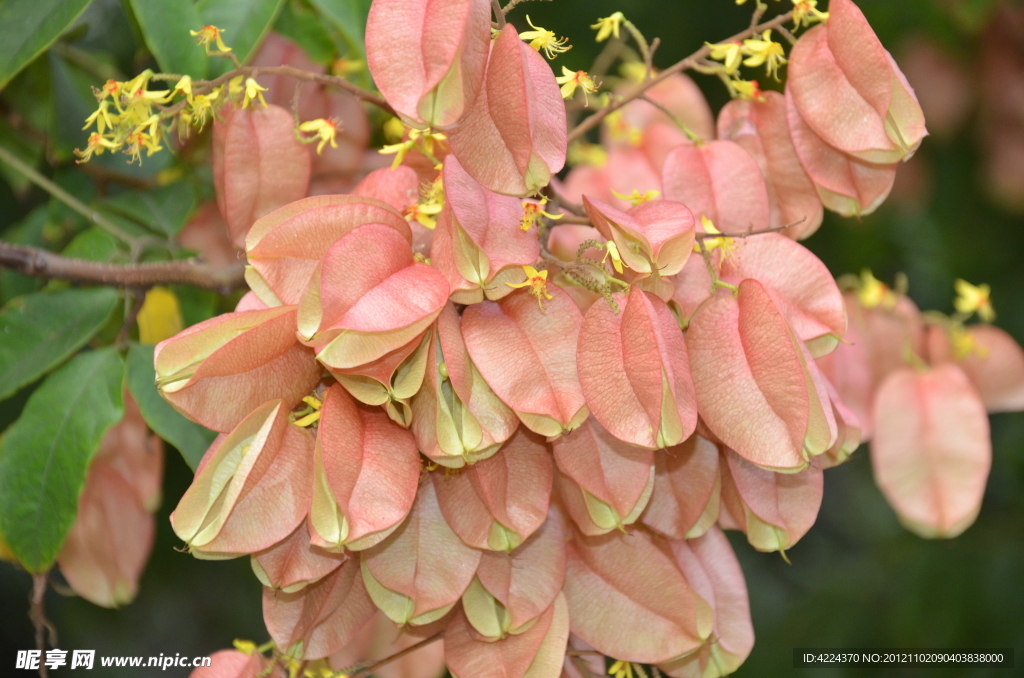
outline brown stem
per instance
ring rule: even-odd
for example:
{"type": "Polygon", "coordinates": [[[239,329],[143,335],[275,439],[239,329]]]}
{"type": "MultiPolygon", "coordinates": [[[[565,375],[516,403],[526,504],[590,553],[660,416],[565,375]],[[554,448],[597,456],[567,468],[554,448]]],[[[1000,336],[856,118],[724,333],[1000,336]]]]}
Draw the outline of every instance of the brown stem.
{"type": "Polygon", "coordinates": [[[804,217],[796,221],[779,226],[755,230],[751,226],[745,231],[741,232],[719,233],[707,233],[699,232],[695,234],[695,238],[700,242],[706,239],[723,238],[743,238],[770,233],[777,233],[802,223],[808,218],[804,217]]]}
{"type": "Polygon", "coordinates": [[[123,346],[127,344],[129,334],[132,327],[136,322],[145,298],[145,292],[137,289],[129,289],[126,302],[127,306],[124,320],[114,342],[118,346],[123,346]]]}
{"type": "Polygon", "coordinates": [[[499,30],[505,26],[505,13],[502,9],[499,0],[491,0],[491,1],[495,22],[499,30]]]}
{"type": "MultiPolygon", "coordinates": [[[[195,94],[207,94],[217,87],[240,75],[250,77],[255,77],[260,74],[281,75],[304,81],[309,81],[334,86],[344,90],[359,99],[375,106],[392,115],[396,115],[394,109],[380,96],[359,87],[340,76],[309,72],[301,69],[282,65],[283,66],[263,67],[242,66],[209,81],[200,81],[195,84],[195,94]]],[[[188,104],[188,100],[182,100],[163,109],[161,117],[166,119],[175,116],[188,104]]]]}
{"type": "Polygon", "coordinates": [[[117,287],[146,289],[156,285],[185,284],[212,290],[225,294],[244,287],[244,271],[241,266],[217,267],[192,259],[161,262],[119,265],[68,258],[42,249],[0,242],[0,267],[10,269],[31,277],[108,285],[117,287]]]}
{"type": "Polygon", "coordinates": [[[515,7],[522,2],[527,1],[528,0],[511,0],[502,10],[502,14],[505,15],[515,7]]]}
{"type": "Polygon", "coordinates": [[[33,588],[30,600],[31,602],[29,616],[35,628],[36,649],[40,651],[39,676],[46,678],[48,674],[48,669],[44,662],[48,634],[50,647],[57,647],[56,631],[45,615],[45,595],[47,587],[48,572],[43,573],[33,574],[33,588]]]}
{"type": "MultiPolygon", "coordinates": [[[[622,98],[611,103],[603,109],[592,114],[579,123],[568,135],[568,142],[573,141],[595,127],[606,117],[638,97],[651,87],[663,81],[672,75],[692,68],[698,60],[703,58],[709,54],[711,48],[705,45],[691,55],[662,71],[656,76],[640,84],[631,92],[622,98]]],[[[747,29],[721,42],[732,42],[741,40],[770,28],[773,29],[791,19],[793,12],[790,11],[761,24],[747,29]]]]}
{"type": "Polygon", "coordinates": [[[402,657],[412,653],[443,637],[444,631],[441,631],[411,646],[397,652],[353,674],[349,678],[367,678],[376,670],[402,657]]]}

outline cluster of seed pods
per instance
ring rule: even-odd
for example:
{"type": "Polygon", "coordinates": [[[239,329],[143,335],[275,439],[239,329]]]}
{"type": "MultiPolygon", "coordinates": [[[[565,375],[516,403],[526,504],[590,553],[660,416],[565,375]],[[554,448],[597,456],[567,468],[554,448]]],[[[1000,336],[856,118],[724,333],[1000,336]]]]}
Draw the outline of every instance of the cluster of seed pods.
{"type": "MultiPolygon", "coordinates": [[[[715,120],[690,79],[673,74],[648,93],[700,138],[687,137],[663,110],[641,100],[627,104],[605,128],[606,165],[578,165],[559,181],[567,150],[566,111],[551,66],[508,25],[492,34],[487,0],[374,0],[365,37],[374,82],[412,134],[444,132],[434,151],[439,167],[413,152],[397,167],[373,170],[344,194],[308,195],[309,154],[290,151],[266,111],[239,111],[216,124],[214,166],[220,212],[246,257],[249,292],[232,312],[190,327],[155,348],[156,381],[165,399],[192,420],[220,433],[171,517],[175,532],[199,559],[249,557],[262,584],[265,624],[280,654],[300,661],[327,659],[335,669],[406,646],[443,631],[443,650],[393,675],[430,676],[446,665],[457,678],[584,676],[575,650],[653,666],[672,677],[725,675],[743,663],[754,641],[743,574],[722,529],[740,530],[759,551],[786,551],[812,527],[822,500],[822,470],[845,460],[872,431],[881,486],[908,522],[931,534],[951,534],[973,521],[989,466],[985,410],[1024,406],[1024,360],[1017,345],[993,327],[972,330],[992,354],[954,352],[948,337],[907,308],[868,308],[839,288],[824,264],[798,241],[818,229],[825,208],[847,215],[868,214],[888,196],[898,163],[913,153],[927,132],[913,92],[853,1],[832,0],[828,22],[806,31],[793,47],[786,90],[728,104],[715,120]],[[905,457],[927,457],[937,434],[973,479],[951,506],[935,506],[950,494],[919,488],[905,457]],[[591,225],[556,223],[540,238],[534,198],[550,188],[591,225]],[[407,218],[427,186],[442,205],[432,229],[407,218]],[[934,368],[903,367],[905,338],[934,368]],[[651,189],[662,197],[630,204],[621,194],[651,189]]],[[[263,675],[272,670],[263,656],[224,653],[233,675],[263,675]]]]}

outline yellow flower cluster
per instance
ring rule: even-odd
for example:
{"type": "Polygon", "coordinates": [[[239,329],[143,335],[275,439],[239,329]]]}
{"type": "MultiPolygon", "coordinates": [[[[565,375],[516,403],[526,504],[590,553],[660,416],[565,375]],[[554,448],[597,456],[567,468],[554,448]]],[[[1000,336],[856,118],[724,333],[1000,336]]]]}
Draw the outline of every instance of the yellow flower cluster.
{"type": "MultiPolygon", "coordinates": [[[[176,126],[179,136],[186,136],[194,128],[201,130],[223,104],[229,101],[240,102],[243,109],[257,101],[266,106],[263,94],[266,90],[254,78],[237,75],[225,85],[214,87],[204,82],[194,91],[195,84],[190,76],[170,76],[147,69],[129,81],[108,80],[101,88],[93,88],[99,106],[86,120],[85,130],[96,127],[90,135],[85,150],[75,149],[80,162],[87,162],[95,155],[120,151],[130,156],[129,163],[141,162],[142,152],[149,156],[163,149],[162,142],[169,131],[176,126]],[[151,89],[152,82],[176,79],[176,84],[170,89],[151,89]]],[[[224,31],[214,26],[205,26],[198,31],[189,31],[206,50],[208,54],[225,54],[231,51],[224,43],[221,35],[224,31]],[[217,48],[211,52],[211,45],[217,48]]],[[[315,129],[322,144],[329,142],[334,145],[333,134],[315,129]]]]}
{"type": "Polygon", "coordinates": [[[781,44],[772,40],[770,28],[758,36],[743,40],[717,44],[705,43],[709,49],[709,57],[713,60],[721,62],[719,72],[727,76],[726,83],[732,97],[750,100],[759,99],[762,94],[757,80],[745,80],[739,77],[740,66],[755,67],[765,66],[767,75],[778,80],[778,69],[786,62],[784,49],[781,44]]]}

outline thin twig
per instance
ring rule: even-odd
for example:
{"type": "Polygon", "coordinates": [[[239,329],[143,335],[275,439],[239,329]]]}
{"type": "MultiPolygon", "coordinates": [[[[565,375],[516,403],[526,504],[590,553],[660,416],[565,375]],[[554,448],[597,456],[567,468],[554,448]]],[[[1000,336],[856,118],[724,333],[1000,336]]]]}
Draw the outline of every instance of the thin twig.
{"type": "Polygon", "coordinates": [[[756,7],[751,19],[750,26],[751,30],[755,28],[769,7],[763,0],[756,0],[756,7]]]}
{"type": "Polygon", "coordinates": [[[651,42],[645,58],[645,79],[648,79],[652,77],[654,70],[653,61],[655,53],[662,42],[659,37],[655,37],[651,42]]]}
{"type": "Polygon", "coordinates": [[[108,285],[117,287],[147,289],[156,285],[185,284],[212,290],[225,294],[245,287],[244,270],[242,266],[215,267],[194,259],[119,265],[69,258],[42,249],[0,242],[0,268],[7,268],[31,277],[108,285]]]}
{"type": "MultiPolygon", "coordinates": [[[[280,75],[306,81],[315,82],[340,88],[359,99],[375,106],[392,115],[396,115],[394,109],[380,96],[364,89],[339,76],[310,72],[290,66],[262,67],[242,66],[209,81],[196,81],[193,86],[196,95],[205,94],[239,76],[256,77],[261,74],[280,75]]],[[[163,109],[160,116],[165,119],[176,116],[189,102],[185,99],[163,109]]]]}
{"type": "Polygon", "coordinates": [[[499,30],[505,26],[505,10],[502,9],[499,0],[491,0],[491,3],[496,24],[499,30]]]}
{"type": "MultiPolygon", "coordinates": [[[[568,141],[572,142],[596,126],[609,115],[635,99],[653,86],[663,81],[672,75],[692,68],[698,60],[703,58],[710,53],[710,47],[705,45],[691,55],[662,71],[656,76],[640,84],[630,93],[624,97],[611,103],[606,107],[592,114],[579,123],[568,135],[568,141]]],[[[743,31],[721,42],[739,41],[759,32],[769,29],[774,29],[792,18],[793,11],[790,11],[761,24],[743,31]]]]}
{"type": "Polygon", "coordinates": [[[145,291],[136,289],[129,289],[127,293],[125,318],[114,342],[116,346],[123,346],[127,344],[130,331],[137,320],[140,311],[145,299],[145,291]]]}
{"type": "Polygon", "coordinates": [[[795,35],[783,26],[777,26],[775,30],[776,30],[788,41],[791,46],[795,45],[797,41],[795,35]]]}
{"type": "Polygon", "coordinates": [[[529,1],[527,0],[512,0],[502,9],[502,13],[505,15],[515,7],[522,2],[529,1]]]}
{"type": "Polygon", "coordinates": [[[771,233],[778,233],[792,227],[800,224],[807,220],[806,216],[798,220],[784,225],[755,230],[753,229],[752,225],[745,231],[741,232],[723,233],[709,233],[699,232],[695,234],[695,238],[700,242],[706,239],[725,238],[744,238],[771,233]]]}
{"type": "Polygon", "coordinates": [[[350,678],[366,678],[380,668],[402,657],[412,653],[443,637],[445,631],[441,631],[415,644],[397,652],[353,674],[350,678]]]}
{"type": "Polygon", "coordinates": [[[29,616],[35,628],[36,649],[40,651],[39,676],[46,678],[49,670],[44,662],[48,634],[50,647],[57,647],[56,631],[45,615],[45,595],[47,586],[48,572],[32,574],[33,580],[33,588],[30,600],[31,601],[29,616]]]}
{"type": "Polygon", "coordinates": [[[4,147],[0,146],[0,159],[24,175],[31,181],[84,217],[99,228],[118,239],[134,247],[138,246],[145,240],[130,234],[78,199],[22,161],[4,147]]]}

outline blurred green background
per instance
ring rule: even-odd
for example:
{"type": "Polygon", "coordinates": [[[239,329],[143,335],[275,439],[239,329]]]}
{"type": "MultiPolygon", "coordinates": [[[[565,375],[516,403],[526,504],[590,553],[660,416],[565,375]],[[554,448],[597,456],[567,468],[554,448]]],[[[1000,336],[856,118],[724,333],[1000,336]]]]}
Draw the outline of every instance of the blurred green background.
{"type": "MultiPolygon", "coordinates": [[[[740,538],[733,540],[748,580],[757,643],[738,676],[1024,676],[1024,413],[993,416],[994,462],[981,515],[965,535],[949,541],[924,541],[903,530],[875,486],[864,447],[848,463],[825,474],[825,500],[816,526],[789,554],[791,566],[775,554],[754,553],[740,538]],[[792,669],[792,647],[1015,647],[1018,669],[950,668],[792,669]]],[[[1013,112],[1013,94],[1024,85],[1024,24],[1015,4],[988,0],[857,0],[875,29],[898,61],[923,40],[939,50],[963,76],[953,89],[967,101],[955,124],[925,140],[917,156],[901,172],[893,197],[876,213],[858,221],[828,215],[820,231],[805,243],[838,275],[870,267],[885,282],[902,270],[910,277],[910,296],[923,308],[950,312],[954,277],[991,284],[999,325],[1024,342],[1024,219],[1018,211],[1024,201],[1024,149],[1014,165],[1013,146],[1024,129],[1024,109],[1013,112]]],[[[190,482],[191,471],[170,448],[156,545],[136,602],[113,612],[51,591],[46,604],[63,649],[96,649],[100,655],[203,655],[228,646],[235,637],[264,641],[259,585],[246,559],[206,563],[179,552],[166,517],[190,482]]],[[[69,150],[86,145],[80,122],[92,107],[82,96],[84,83],[100,84],[102,73],[131,75],[152,62],[119,0],[95,0],[68,33],[0,93],[0,144],[34,153],[24,140],[48,142],[46,173],[77,195],[92,200],[109,171],[149,178],[170,160],[166,153],[146,159],[141,169],[126,170],[122,157],[106,157],[86,174],[73,163],[69,150]]],[[[524,3],[509,18],[524,28],[527,12],[535,23],[569,37],[575,48],[554,62],[574,70],[587,68],[598,51],[589,24],[620,9],[649,37],[661,37],[655,63],[666,67],[699,47],[704,40],[719,40],[747,26],[753,2],[738,8],[732,0],[556,0],[524,3]]],[[[84,221],[4,169],[0,183],[0,238],[59,249],[85,227],[84,221]]],[[[27,614],[30,578],[6,562],[0,564],[0,675],[13,675],[14,650],[35,647],[27,614]]],[[[34,283],[0,272],[2,301],[34,288],[34,283]]],[[[16,418],[31,388],[0,404],[0,431],[16,418]]],[[[727,96],[718,79],[696,76],[716,111],[727,96]]],[[[946,71],[926,65],[916,87],[949,86],[946,71]]],[[[95,668],[91,676],[142,675],[131,670],[95,668]]],[[[311,8],[306,0],[285,0],[291,16],[311,8]]],[[[187,676],[186,669],[170,669],[160,675],[187,676]]],[[[769,0],[773,12],[790,4],[769,0]]]]}

